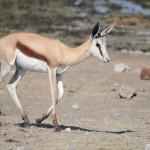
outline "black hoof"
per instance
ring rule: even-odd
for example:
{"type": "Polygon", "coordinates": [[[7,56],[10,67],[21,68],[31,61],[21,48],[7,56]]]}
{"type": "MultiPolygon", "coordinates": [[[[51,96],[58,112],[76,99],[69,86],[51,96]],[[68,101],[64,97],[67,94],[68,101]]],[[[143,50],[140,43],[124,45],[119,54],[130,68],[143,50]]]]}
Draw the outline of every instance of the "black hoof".
{"type": "Polygon", "coordinates": [[[37,126],[42,122],[40,118],[37,118],[36,120],[36,124],[37,126]]]}
{"type": "Polygon", "coordinates": [[[24,127],[27,128],[31,127],[30,126],[29,123],[24,123],[24,127]]]}
{"type": "Polygon", "coordinates": [[[29,128],[30,127],[29,122],[24,122],[19,125],[20,127],[29,128]]]}
{"type": "Polygon", "coordinates": [[[22,125],[24,127],[29,127],[29,118],[28,120],[27,115],[23,116],[22,115],[22,120],[24,120],[24,124],[23,122],[22,125]]]}
{"type": "Polygon", "coordinates": [[[60,126],[56,126],[58,127],[55,127],[55,132],[61,132],[61,130],[60,126]]]}

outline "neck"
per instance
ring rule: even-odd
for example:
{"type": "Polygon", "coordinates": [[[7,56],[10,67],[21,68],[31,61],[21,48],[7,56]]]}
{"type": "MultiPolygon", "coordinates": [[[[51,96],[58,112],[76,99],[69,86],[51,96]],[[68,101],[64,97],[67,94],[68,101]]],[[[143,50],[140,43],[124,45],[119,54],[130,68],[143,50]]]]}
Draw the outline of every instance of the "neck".
{"type": "Polygon", "coordinates": [[[66,54],[65,57],[64,61],[65,59],[65,64],[71,66],[75,65],[79,63],[91,55],[90,50],[90,40],[88,40],[81,45],[75,48],[67,48],[66,54]]]}

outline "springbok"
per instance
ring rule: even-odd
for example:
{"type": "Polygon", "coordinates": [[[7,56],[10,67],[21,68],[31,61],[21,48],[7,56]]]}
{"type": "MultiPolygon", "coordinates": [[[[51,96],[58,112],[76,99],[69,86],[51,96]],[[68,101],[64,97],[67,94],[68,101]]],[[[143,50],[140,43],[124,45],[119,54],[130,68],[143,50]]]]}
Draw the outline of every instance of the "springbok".
{"type": "Polygon", "coordinates": [[[48,73],[50,84],[51,90],[52,104],[47,111],[41,118],[36,119],[36,123],[39,124],[50,115],[50,114],[53,109],[53,117],[52,122],[55,127],[55,131],[60,131],[60,128],[57,122],[56,113],[56,105],[62,98],[64,93],[62,79],[62,74],[70,67],[80,62],[89,56],[93,55],[104,62],[108,63],[110,59],[108,54],[106,50],[106,36],[113,28],[115,24],[112,25],[102,30],[100,26],[98,22],[92,29],[92,33],[90,37],[86,42],[79,46],[75,48],[71,48],[65,45],[58,40],[47,38],[36,34],[30,33],[24,33],[20,32],[12,33],[0,38],[0,84],[4,78],[8,75],[14,66],[16,66],[15,72],[13,76],[7,85],[9,91],[12,98],[16,104],[19,110],[24,121],[23,126],[29,126],[29,121],[27,116],[24,110],[21,105],[16,93],[16,88],[21,78],[22,78],[26,71],[44,72],[48,73]],[[57,88],[58,90],[58,96],[56,99],[57,88]]]}

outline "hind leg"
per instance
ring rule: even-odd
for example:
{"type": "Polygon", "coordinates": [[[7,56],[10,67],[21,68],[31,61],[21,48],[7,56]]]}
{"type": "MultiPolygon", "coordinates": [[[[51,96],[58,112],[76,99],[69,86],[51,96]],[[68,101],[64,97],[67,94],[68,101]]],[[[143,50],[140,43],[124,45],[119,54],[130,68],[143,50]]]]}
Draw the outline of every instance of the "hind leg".
{"type": "Polygon", "coordinates": [[[21,68],[17,66],[16,65],[16,70],[13,76],[7,85],[7,87],[9,91],[12,98],[16,104],[18,109],[19,109],[20,112],[22,117],[22,121],[23,119],[24,121],[23,125],[25,126],[29,126],[29,121],[25,112],[21,105],[21,104],[16,93],[16,89],[19,82],[21,78],[22,78],[26,71],[21,68]]]}
{"type": "Polygon", "coordinates": [[[13,68],[13,67],[15,64],[15,62],[16,58],[14,58],[8,65],[6,62],[4,63],[5,62],[1,63],[0,61],[0,84],[6,76],[10,73],[13,68]]]}
{"type": "Polygon", "coordinates": [[[0,84],[6,76],[10,73],[13,67],[14,66],[9,66],[7,67],[6,68],[6,69],[1,68],[0,71],[0,84]]]}

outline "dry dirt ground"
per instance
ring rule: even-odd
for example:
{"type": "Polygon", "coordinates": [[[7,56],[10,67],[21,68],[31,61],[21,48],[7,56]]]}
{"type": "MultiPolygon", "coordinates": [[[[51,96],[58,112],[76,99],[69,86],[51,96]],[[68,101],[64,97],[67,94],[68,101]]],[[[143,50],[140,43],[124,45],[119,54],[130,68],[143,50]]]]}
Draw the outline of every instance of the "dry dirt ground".
{"type": "MultiPolygon", "coordinates": [[[[61,126],[62,130],[60,133],[55,133],[52,125],[51,127],[51,117],[46,120],[38,128],[35,124],[35,119],[41,116],[48,108],[51,104],[49,85],[47,74],[37,73],[27,73],[19,84],[18,93],[19,98],[30,120],[30,128],[24,128],[19,126],[22,121],[19,113],[14,103],[10,97],[4,83],[0,87],[0,108],[6,115],[0,116],[1,127],[0,128],[0,150],[14,150],[23,145],[28,150],[144,150],[146,144],[150,144],[150,81],[141,80],[139,76],[141,68],[150,65],[150,56],[140,55],[123,54],[119,52],[110,51],[111,60],[109,64],[105,64],[92,57],[77,65],[69,69],[63,76],[65,92],[64,96],[60,103],[57,106],[57,113],[58,121],[61,126]],[[137,88],[137,96],[130,100],[120,99],[117,98],[117,94],[119,87],[124,84],[137,88]],[[118,63],[125,63],[132,69],[125,73],[119,73],[114,71],[114,65],[118,63]],[[78,105],[79,110],[72,109],[72,105],[78,105]],[[67,127],[71,128],[71,132],[64,131],[67,127]]],[[[8,81],[9,75],[5,82],[8,81]]]]}

